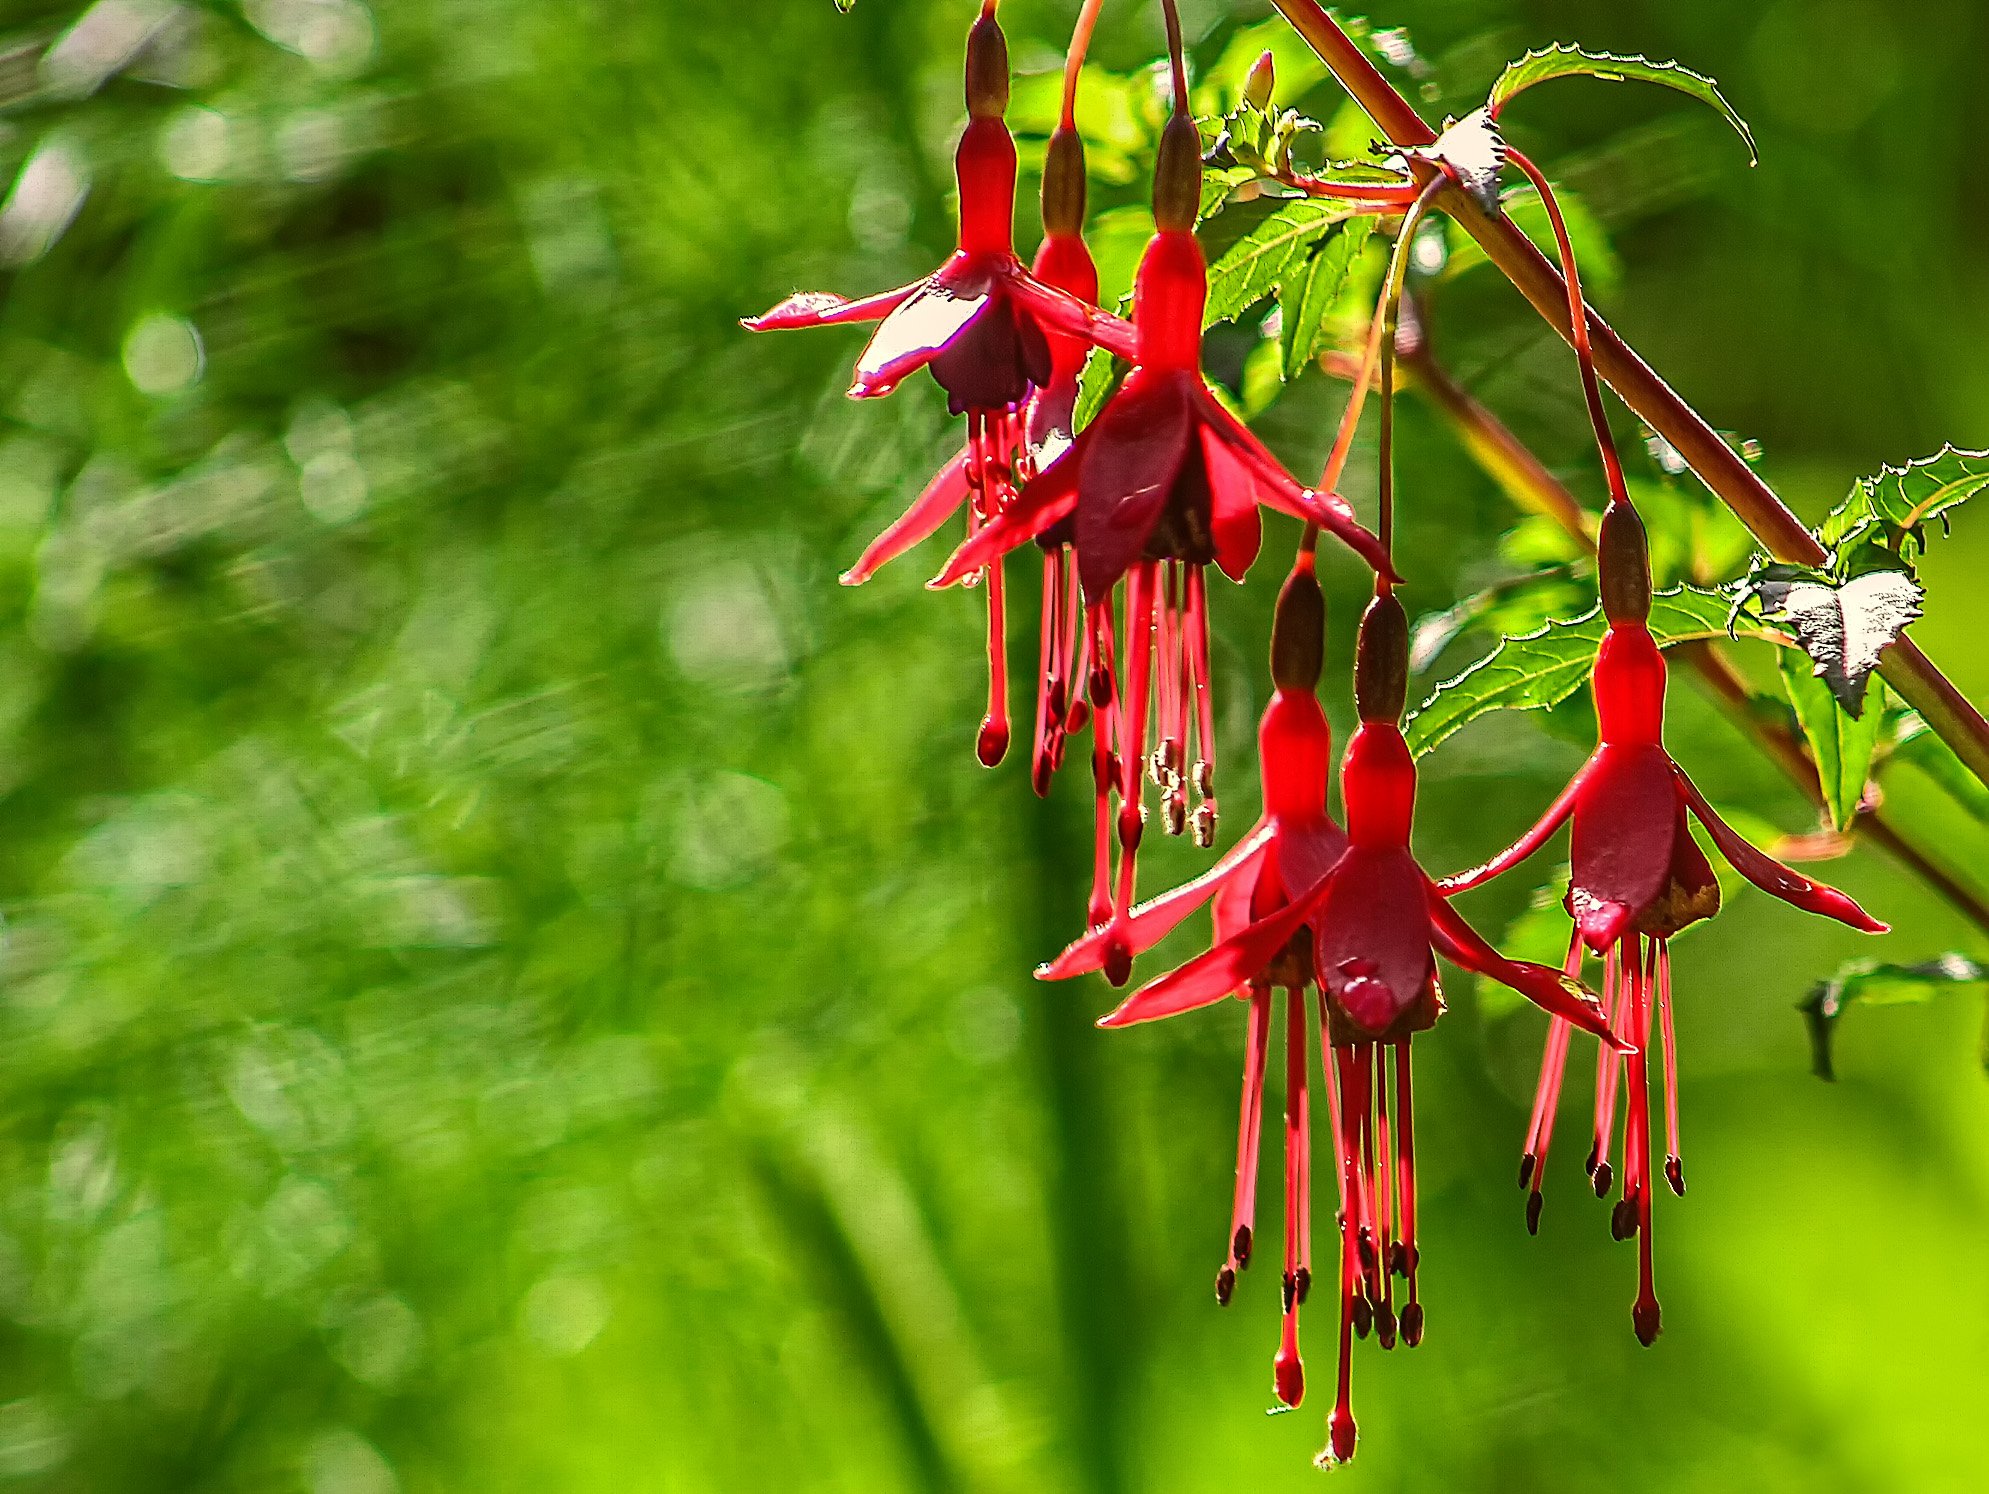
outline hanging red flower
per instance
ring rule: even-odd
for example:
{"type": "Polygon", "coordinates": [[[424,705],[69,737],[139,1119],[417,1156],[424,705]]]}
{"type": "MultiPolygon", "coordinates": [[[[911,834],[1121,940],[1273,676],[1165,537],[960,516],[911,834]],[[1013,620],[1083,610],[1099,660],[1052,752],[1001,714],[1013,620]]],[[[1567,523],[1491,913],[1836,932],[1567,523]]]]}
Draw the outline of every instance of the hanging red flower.
{"type": "MultiPolygon", "coordinates": [[[[1605,957],[1604,999],[1616,1035],[1635,1050],[1626,1060],[1606,1050],[1599,1056],[1594,1141],[1586,1164],[1599,1198],[1610,1192],[1617,1090],[1627,1060],[1628,1100],[1623,1139],[1623,1194],[1611,1216],[1615,1237],[1639,1236],[1639,1289],[1632,1321],[1640,1341],[1652,1344],[1662,1325],[1653,1272],[1651,1138],[1646,1060],[1654,1021],[1663,1033],[1667,1183],[1679,1195],[1685,1188],[1678,1138],[1677,1067],[1668,942],[1680,930],[1720,910],[1719,885],[1687,822],[1696,818],[1729,864],[1749,882],[1796,907],[1874,934],[1886,929],[1842,892],[1804,877],[1753,847],[1720,817],[1662,745],[1666,665],[1647,627],[1651,582],[1645,533],[1633,508],[1618,500],[1605,511],[1599,544],[1602,605],[1610,626],[1599,648],[1593,678],[1600,745],[1539,822],[1512,846],[1482,865],[1438,884],[1445,897],[1482,885],[1537,852],[1564,821],[1572,819],[1571,882],[1566,904],[1574,922],[1568,969],[1578,970],[1583,947],[1605,957]]],[[[1567,1024],[1556,1021],[1550,1033],[1520,1172],[1530,1230],[1537,1230],[1545,1168],[1568,1046],[1567,1024]]]]}
{"type": "Polygon", "coordinates": [[[1307,990],[1315,994],[1341,1193],[1341,1326],[1338,1394],[1323,1461],[1346,1461],[1355,1447],[1350,1385],[1351,1338],[1376,1330],[1383,1347],[1420,1342],[1424,1313],[1417,1294],[1416,1200],[1409,1041],[1443,1011],[1434,954],[1517,989],[1551,1013],[1601,1034],[1608,1024],[1594,994],[1557,970],[1504,959],[1448,907],[1408,850],[1416,771],[1397,725],[1406,686],[1407,622],[1392,595],[1379,596],[1364,619],[1356,679],[1361,721],[1341,770],[1348,825],[1343,835],[1325,808],[1331,736],[1313,691],[1319,674],[1321,602],[1309,555],[1303,554],[1280,599],[1272,652],[1276,692],[1260,733],[1266,813],[1256,829],[1207,876],[1137,908],[1122,924],[1091,932],[1038,973],[1054,979],[1101,967],[1126,939],[1136,951],[1152,946],[1203,901],[1215,901],[1216,938],[1211,949],[1139,989],[1099,1024],[1111,1028],[1171,1016],[1238,994],[1250,1007],[1236,1191],[1227,1256],[1217,1279],[1217,1298],[1226,1304],[1251,1253],[1260,1105],[1274,985],[1286,989],[1286,1219],[1282,1330],[1273,1387],[1285,1405],[1299,1405],[1304,1387],[1297,1315],[1310,1287],[1307,990]],[[1406,1283],[1399,1320],[1393,1291],[1397,1275],[1406,1283]]]}

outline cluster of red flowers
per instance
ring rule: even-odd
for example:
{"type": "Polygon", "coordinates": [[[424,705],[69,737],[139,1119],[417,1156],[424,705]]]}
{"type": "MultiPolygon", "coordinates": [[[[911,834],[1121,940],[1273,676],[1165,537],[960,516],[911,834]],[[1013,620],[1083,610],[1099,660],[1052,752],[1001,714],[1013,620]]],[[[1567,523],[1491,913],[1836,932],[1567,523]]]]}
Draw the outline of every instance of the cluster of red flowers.
{"type": "Polygon", "coordinates": [[[1650,1252],[1653,1179],[1646,1061],[1655,1019],[1663,1032],[1668,1184],[1681,1194],[1668,938],[1718,909],[1718,886],[1686,823],[1689,810],[1743,877],[1799,907],[1878,930],[1852,900],[1772,862],[1723,823],[1664,750],[1665,664],[1646,626],[1651,579],[1645,540],[1604,426],[1573,258],[1547,183],[1522,156],[1560,233],[1583,377],[1611,485],[1597,572],[1609,629],[1593,669],[1601,745],[1539,824],[1514,847],[1474,871],[1436,882],[1410,851],[1417,771],[1401,731],[1408,676],[1408,622],[1395,595],[1387,429],[1396,298],[1415,222],[1453,172],[1434,154],[1384,204],[1404,217],[1368,348],[1382,375],[1381,533],[1362,528],[1335,487],[1368,380],[1363,371],[1321,484],[1302,484],[1217,400],[1200,369],[1207,269],[1195,232],[1203,173],[1174,4],[1166,0],[1175,109],[1161,135],[1153,187],[1154,234],[1139,264],[1130,323],[1097,308],[1097,274],[1084,244],[1085,159],[1072,114],[1078,69],[1099,2],[1086,0],[1067,66],[1062,124],[1050,140],[1042,184],[1043,247],[1025,269],[1012,244],[1017,152],[1005,122],[1010,70],[993,0],[985,0],[966,45],[967,125],[957,151],[959,248],[925,281],[857,301],[798,294],[746,325],[761,330],[879,321],[849,393],[877,397],[927,367],[968,427],[965,448],[843,578],[856,585],[967,508],[967,535],[931,585],[981,584],[987,598],[990,698],[977,743],[982,763],[999,763],[1008,745],[1003,559],[1031,540],[1044,552],[1032,781],[1044,793],[1071,737],[1090,727],[1096,806],[1096,869],[1085,933],[1037,974],[1058,979],[1099,970],[1124,985],[1133,962],[1205,902],[1214,905],[1211,948],[1137,990],[1100,1024],[1123,1027],[1238,997],[1249,1011],[1235,1199],[1216,1295],[1226,1305],[1252,1255],[1262,1092],[1277,987],[1285,992],[1285,1203],[1281,1333],[1273,1390],[1290,1407],[1304,1395],[1297,1317],[1310,1288],[1308,1050],[1316,1016],[1339,1195],[1339,1376],[1324,1462],[1353,1456],[1349,1353],[1354,1336],[1415,1345],[1422,1336],[1410,1046],[1444,1011],[1435,956],[1514,988],[1551,1016],[1550,1039],[1521,1174],[1532,1228],[1570,1035],[1577,1026],[1600,1039],[1592,1180],[1608,1194],[1618,1085],[1629,1078],[1616,1236],[1641,1240],[1635,1330],[1647,1345],[1659,1331],[1650,1252]],[[1276,608],[1270,654],[1275,689],[1259,729],[1263,815],[1205,876],[1142,904],[1134,897],[1149,778],[1168,831],[1212,844],[1215,826],[1206,567],[1241,581],[1261,548],[1260,504],[1303,520],[1306,532],[1276,608]],[[1535,852],[1571,816],[1573,937],[1564,969],[1505,959],[1448,902],[1535,852]],[[1353,670],[1358,727],[1339,767],[1345,830],[1327,809],[1333,743],[1317,693],[1324,657],[1324,606],[1312,552],[1324,529],[1373,567],[1376,593],[1360,624],[1353,670]],[[1131,369],[1091,423],[1072,430],[1079,371],[1093,346],[1126,360],[1131,369]],[[1585,946],[1605,958],[1601,997],[1580,981],[1585,946]]]}

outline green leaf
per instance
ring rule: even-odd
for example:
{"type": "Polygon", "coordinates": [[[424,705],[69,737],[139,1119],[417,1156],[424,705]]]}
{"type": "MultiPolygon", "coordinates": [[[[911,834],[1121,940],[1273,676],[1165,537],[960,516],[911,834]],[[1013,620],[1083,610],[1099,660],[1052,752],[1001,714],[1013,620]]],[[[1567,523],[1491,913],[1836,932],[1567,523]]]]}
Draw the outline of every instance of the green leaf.
{"type": "Polygon", "coordinates": [[[1569,76],[1588,76],[1610,81],[1640,81],[1675,89],[1701,101],[1719,111],[1740,135],[1750,152],[1750,164],[1758,163],[1758,153],[1751,129],[1720,92],[1715,82],[1670,60],[1655,61],[1638,55],[1625,56],[1587,50],[1565,43],[1531,51],[1505,68],[1488,97],[1488,108],[1494,117],[1515,96],[1538,83],[1569,76]]]}
{"type": "Polygon", "coordinates": [[[1929,728],[1916,712],[1908,712],[1899,723],[1897,740],[1892,753],[1892,760],[1907,763],[1920,770],[1978,822],[1989,825],[1989,791],[1943,739],[1929,728]]]}
{"type": "Polygon", "coordinates": [[[1943,987],[1989,982],[1989,967],[1960,954],[1948,953],[1921,964],[1905,965],[1866,960],[1848,963],[1829,979],[1818,984],[1798,1007],[1805,1019],[1813,1046],[1813,1071],[1827,1082],[1835,1079],[1833,1056],[1834,1025],[1848,1005],[1855,1001],[1875,1005],[1927,1002],[1943,987]]]}
{"type": "Polygon", "coordinates": [[[1073,430],[1082,431],[1094,420],[1120,382],[1127,366],[1102,349],[1094,347],[1090,352],[1081,374],[1073,416],[1073,430]]]}
{"type": "Polygon", "coordinates": [[[1843,708],[1810,659],[1798,649],[1781,651],[1777,661],[1784,688],[1811,749],[1832,826],[1841,832],[1851,827],[1868,782],[1885,712],[1868,707],[1856,718],[1843,708]]]}
{"type": "Polygon", "coordinates": [[[1318,356],[1328,341],[1326,323],[1345,290],[1352,263],[1372,233],[1376,220],[1369,215],[1351,219],[1280,283],[1277,292],[1280,308],[1281,373],[1289,382],[1318,356]]]}
{"type": "Polygon", "coordinates": [[[834,0],[835,8],[841,13],[846,14],[850,12],[854,7],[856,0],[834,0]]]}
{"type": "Polygon", "coordinates": [[[1903,556],[1909,544],[1924,547],[1924,526],[1930,519],[1940,519],[1945,532],[1948,512],[1989,487],[1989,451],[1971,451],[1950,446],[1933,455],[1897,467],[1883,466],[1877,475],[1858,479],[1846,500],[1825,518],[1816,536],[1833,553],[1833,565],[1862,543],[1878,540],[1903,556]]]}
{"type": "MultiPolygon", "coordinates": [[[[1412,752],[1420,757],[1477,717],[1502,709],[1546,709],[1568,698],[1586,681],[1606,626],[1598,606],[1577,618],[1553,621],[1533,632],[1503,639],[1491,653],[1436,689],[1408,719],[1406,734],[1412,752]]],[[[1659,646],[1728,636],[1729,602],[1720,592],[1682,586],[1656,595],[1648,625],[1659,646]]],[[[1761,627],[1749,635],[1783,641],[1781,634],[1761,627]]]]}
{"type": "Polygon", "coordinates": [[[1230,167],[1204,167],[1200,198],[1197,213],[1197,226],[1217,214],[1237,187],[1257,176],[1252,168],[1242,165],[1230,167]]]}
{"type": "Polygon", "coordinates": [[[1300,198],[1280,207],[1229,248],[1210,270],[1204,327],[1234,319],[1257,302],[1274,293],[1292,270],[1301,266],[1311,248],[1356,213],[1350,205],[1300,198]]]}

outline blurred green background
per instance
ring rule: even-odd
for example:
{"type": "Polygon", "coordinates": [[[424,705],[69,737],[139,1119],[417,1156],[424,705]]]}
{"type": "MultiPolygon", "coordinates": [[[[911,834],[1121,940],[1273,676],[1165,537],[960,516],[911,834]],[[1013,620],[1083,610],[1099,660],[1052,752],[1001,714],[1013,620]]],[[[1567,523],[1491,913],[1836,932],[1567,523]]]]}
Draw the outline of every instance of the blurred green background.
{"type": "MultiPolygon", "coordinates": [[[[1107,989],[1029,980],[1081,918],[1089,829],[1082,770],[1039,804],[1018,755],[992,775],[974,764],[979,602],[920,590],[937,546],[852,593],[834,579],[955,440],[929,381],[863,407],[842,400],[855,334],[749,338],[735,321],[802,286],[865,292],[919,275],[945,250],[966,2],[596,0],[0,0],[0,1298],[0,1486],[55,1490],[1292,1490],[1312,1488],[1333,1359],[1330,1303],[1307,1314],[1314,1394],[1297,1414],[1268,1419],[1276,1276],[1262,1266],[1217,1310],[1243,1028],[1232,1009],[1109,1036],[1090,1029],[1107,989]]],[[[1980,991],[1846,1018],[1835,1087],[1814,1080],[1794,1002],[1847,956],[1984,952],[1979,934],[1874,853],[1827,869],[1897,930],[1871,942],[1750,895],[1678,950],[1688,1196],[1657,1208],[1666,1336],[1648,1353],[1630,1335],[1634,1262],[1576,1176],[1586,1081],[1572,1081],[1540,1239],[1527,1238],[1512,1183],[1542,1028],[1530,1013],[1482,1014],[1466,981],[1419,1055],[1427,1343],[1356,1358],[1361,1457],[1335,1484],[1387,1489],[1979,1489],[1989,1315],[1989,1091],[1976,1060],[1980,991]]],[[[1514,134],[1605,223],[1622,263],[1606,302],[1621,329],[1718,424],[1763,443],[1766,474],[1810,517],[1879,464],[1989,437],[1989,257],[1983,254],[1989,16],[1962,0],[1580,3],[1400,0],[1432,116],[1466,110],[1509,55],[1558,38],[1682,59],[1717,76],[1762,137],[1757,171],[1714,117],[1658,92],[1570,82],[1514,106],[1514,134]]],[[[1601,494],[1569,357],[1491,271],[1432,290],[1439,354],[1593,504],[1601,494]]],[[[1581,721],[1487,720],[1428,761],[1419,849],[1441,871],[1503,844],[1580,761],[1581,721]]],[[[1405,403],[1400,460],[1413,611],[1486,582],[1513,511],[1427,407],[1405,403]]],[[[1271,521],[1263,572],[1214,598],[1226,838],[1250,820],[1269,599],[1295,526],[1271,521]]],[[[1712,796],[1794,831],[1815,816],[1738,734],[1681,685],[1674,746],[1712,796]]],[[[1989,690],[1977,583],[1989,529],[1968,513],[1926,564],[1933,598],[1916,636],[1979,699],[1989,690]]],[[[1263,427],[1297,467],[1315,464],[1342,391],[1317,378],[1294,387],[1263,427]]],[[[1989,865],[1989,839],[1911,778],[1890,799],[1960,869],[1989,865]]],[[[1022,70],[1054,70],[1075,5],[1013,0],[1001,10],[1022,70]]],[[[1161,53],[1156,8],[1109,3],[1095,55],[1133,74],[1161,53]]],[[[1359,575],[1335,557],[1328,698],[1339,728],[1359,575]]],[[[1202,66],[1266,6],[1185,3],[1202,66]]],[[[1137,206],[1140,186],[1098,149],[1097,209],[1137,206]]],[[[1206,863],[1172,842],[1150,858],[1153,890],[1206,863]]],[[[1470,905],[1493,933],[1525,903],[1517,884],[1470,905]]],[[[1333,119],[1331,84],[1283,99],[1333,119]]],[[[1025,586],[1016,663],[1035,646],[1025,586]]]]}

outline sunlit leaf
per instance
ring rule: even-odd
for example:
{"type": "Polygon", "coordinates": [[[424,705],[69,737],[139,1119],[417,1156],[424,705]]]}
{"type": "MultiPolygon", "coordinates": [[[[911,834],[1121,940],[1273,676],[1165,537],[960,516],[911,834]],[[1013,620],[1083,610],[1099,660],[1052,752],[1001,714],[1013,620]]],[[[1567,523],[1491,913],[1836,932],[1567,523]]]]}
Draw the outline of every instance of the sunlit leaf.
{"type": "Polygon", "coordinates": [[[1279,285],[1281,366],[1284,379],[1292,379],[1319,355],[1327,343],[1327,321],[1344,292],[1352,264],[1372,232],[1376,219],[1363,215],[1352,219],[1303,260],[1279,285]]]}
{"type": "Polygon", "coordinates": [[[1565,43],[1531,51],[1505,68],[1488,97],[1488,111],[1495,117],[1513,97],[1540,83],[1567,76],[1587,76],[1609,81],[1636,81],[1652,83],[1686,93],[1719,111],[1740,135],[1750,152],[1750,165],[1759,161],[1752,130],[1724,97],[1712,79],[1682,67],[1675,61],[1590,51],[1565,43]]]}
{"type": "Polygon", "coordinates": [[[1950,446],[1933,455],[1898,466],[1883,466],[1878,474],[1857,480],[1846,500],[1826,517],[1816,535],[1834,557],[1846,556],[1866,541],[1880,541],[1900,554],[1924,543],[1926,522],[1937,519],[1947,528],[1947,513],[1989,487],[1989,451],[1971,451],[1950,446]]]}
{"type": "Polygon", "coordinates": [[[1302,266],[1311,248],[1357,212],[1351,205],[1301,198],[1283,205],[1231,247],[1210,269],[1204,326],[1232,320],[1259,301],[1274,293],[1290,272],[1302,266]]]}
{"type": "Polygon", "coordinates": [[[1814,1073],[1826,1081],[1835,1079],[1833,1039],[1835,1024],[1851,1002],[1879,1005],[1927,1002],[1945,987],[1989,982],[1989,967],[1957,953],[1948,953],[1923,963],[1907,965],[1865,960],[1848,963],[1829,979],[1818,984],[1798,1007],[1805,1018],[1812,1044],[1814,1073]]]}
{"type": "Polygon", "coordinates": [[[1921,615],[1922,587],[1908,571],[1890,568],[1872,569],[1839,582],[1822,573],[1788,566],[1766,566],[1747,582],[1741,599],[1754,602],[1763,621],[1788,624],[1829,690],[1854,718],[1862,715],[1868,682],[1883,649],[1894,642],[1903,628],[1921,615]]]}
{"type": "MultiPolygon", "coordinates": [[[[1546,709],[1570,697],[1586,680],[1607,625],[1598,607],[1576,618],[1554,621],[1531,633],[1503,639],[1491,653],[1451,680],[1443,682],[1409,719],[1405,733],[1412,751],[1420,757],[1477,717],[1499,710],[1546,709]]],[[[1729,603],[1721,593],[1695,588],[1679,588],[1656,595],[1648,625],[1660,647],[1728,636],[1729,603]]],[[[1763,628],[1749,634],[1781,641],[1781,635],[1763,628]]]]}
{"type": "Polygon", "coordinates": [[[1778,654],[1779,673],[1817,767],[1819,782],[1833,828],[1844,830],[1852,824],[1868,782],[1884,716],[1883,709],[1867,709],[1855,717],[1842,706],[1804,653],[1792,648],[1778,654]]]}

